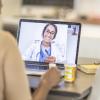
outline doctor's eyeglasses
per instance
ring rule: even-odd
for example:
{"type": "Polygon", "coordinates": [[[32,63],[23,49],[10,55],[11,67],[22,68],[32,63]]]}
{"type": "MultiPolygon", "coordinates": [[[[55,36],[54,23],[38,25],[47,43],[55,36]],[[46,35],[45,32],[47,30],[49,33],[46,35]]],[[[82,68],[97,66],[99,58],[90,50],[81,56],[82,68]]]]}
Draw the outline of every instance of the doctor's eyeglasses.
{"type": "Polygon", "coordinates": [[[55,33],[55,31],[51,31],[48,29],[45,31],[51,35],[54,35],[55,33]]]}

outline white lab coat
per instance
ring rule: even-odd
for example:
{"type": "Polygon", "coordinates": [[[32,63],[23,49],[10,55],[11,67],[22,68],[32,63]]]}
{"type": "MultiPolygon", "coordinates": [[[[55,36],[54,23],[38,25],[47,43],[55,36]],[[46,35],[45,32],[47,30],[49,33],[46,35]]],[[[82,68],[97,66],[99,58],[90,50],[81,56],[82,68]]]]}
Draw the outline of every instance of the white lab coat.
{"type": "MultiPolygon", "coordinates": [[[[41,41],[37,40],[38,41],[33,42],[33,44],[31,44],[31,45],[27,50],[25,53],[26,54],[22,57],[26,60],[37,61],[39,61],[40,51],[40,49],[41,41]]],[[[54,41],[51,45],[51,56],[57,57],[56,58],[56,62],[63,63],[64,61],[64,57],[61,52],[59,48],[58,46],[57,48],[57,46],[54,41]]]]}

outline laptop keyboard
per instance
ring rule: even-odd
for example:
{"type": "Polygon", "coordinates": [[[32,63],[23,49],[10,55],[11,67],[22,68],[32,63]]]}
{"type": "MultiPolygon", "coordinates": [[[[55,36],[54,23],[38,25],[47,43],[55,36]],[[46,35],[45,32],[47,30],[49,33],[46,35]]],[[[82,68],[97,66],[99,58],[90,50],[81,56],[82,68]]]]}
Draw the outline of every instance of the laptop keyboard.
{"type": "Polygon", "coordinates": [[[49,69],[49,65],[46,63],[37,62],[25,61],[25,64],[27,69],[36,70],[45,70],[49,69]]]}
{"type": "MultiPolygon", "coordinates": [[[[26,72],[27,75],[43,75],[49,68],[49,64],[47,63],[36,62],[30,61],[25,61],[26,69],[27,69],[26,72]]],[[[64,74],[64,65],[62,64],[56,64],[58,68],[59,69],[60,69],[62,77],[64,74]]]]}
{"type": "Polygon", "coordinates": [[[33,64],[29,64],[28,63],[27,68],[35,70],[46,70],[50,67],[43,65],[39,65],[33,64]]]}
{"type": "MultiPolygon", "coordinates": [[[[48,63],[40,62],[27,61],[25,61],[26,68],[32,70],[48,70],[49,68],[49,64],[48,63]]],[[[63,70],[64,70],[64,65],[62,64],[56,64],[58,68],[58,69],[63,70]]]]}

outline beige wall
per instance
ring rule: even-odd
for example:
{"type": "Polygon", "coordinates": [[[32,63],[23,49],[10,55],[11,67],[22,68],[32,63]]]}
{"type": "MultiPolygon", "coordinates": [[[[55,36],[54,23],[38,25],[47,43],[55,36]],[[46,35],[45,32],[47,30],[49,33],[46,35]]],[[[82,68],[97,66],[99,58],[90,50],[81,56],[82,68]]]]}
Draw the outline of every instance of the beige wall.
{"type": "Polygon", "coordinates": [[[100,16],[100,0],[75,0],[75,8],[78,13],[79,14],[83,15],[87,15],[94,16],[92,15],[96,16],[94,15],[99,16],[100,16]]]}
{"type": "Polygon", "coordinates": [[[41,15],[42,14],[46,14],[50,15],[50,14],[54,13],[54,8],[48,7],[50,8],[46,7],[47,8],[41,7],[29,7],[25,8],[24,6],[22,9],[21,5],[21,1],[23,0],[1,0],[3,1],[3,5],[2,14],[4,16],[10,16],[24,14],[29,15],[31,13],[32,15],[32,13],[36,15],[37,16],[41,15]],[[42,8],[42,12],[41,10],[42,8]]]}
{"type": "MultiPolygon", "coordinates": [[[[75,0],[75,10],[80,14],[89,14],[89,15],[94,12],[95,14],[100,15],[100,0],[75,0]]],[[[4,7],[3,8],[3,15],[13,15],[18,14],[22,11],[20,10],[21,4],[21,0],[3,0],[4,7]]]]}
{"type": "MultiPolygon", "coordinates": [[[[75,0],[75,9],[78,13],[79,14],[92,15],[92,11],[93,12],[95,13],[93,14],[100,15],[100,0],[75,0]]],[[[17,15],[21,13],[21,8],[20,10],[21,6],[21,1],[23,0],[3,0],[3,5],[4,5],[3,9],[3,13],[2,11],[3,15],[8,15],[6,16],[11,15],[17,15]]]]}
{"type": "Polygon", "coordinates": [[[22,0],[2,0],[3,2],[2,15],[7,16],[11,15],[15,15],[19,13],[20,13],[21,1],[22,0]]]}

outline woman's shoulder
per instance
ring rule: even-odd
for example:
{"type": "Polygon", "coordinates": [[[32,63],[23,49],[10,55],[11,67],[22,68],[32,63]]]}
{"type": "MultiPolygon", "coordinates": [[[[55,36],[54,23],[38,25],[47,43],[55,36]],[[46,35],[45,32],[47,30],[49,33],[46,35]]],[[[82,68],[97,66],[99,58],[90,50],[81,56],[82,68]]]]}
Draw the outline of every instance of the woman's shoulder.
{"type": "Polygon", "coordinates": [[[16,45],[17,47],[17,42],[13,36],[12,37],[11,33],[4,31],[0,31],[0,46],[3,47],[9,47],[7,46],[11,47],[9,46],[15,46],[16,45]]]}
{"type": "Polygon", "coordinates": [[[12,35],[8,32],[6,32],[2,31],[1,33],[0,31],[0,57],[2,54],[2,57],[5,56],[6,52],[11,51],[13,51],[13,48],[17,49],[17,43],[14,38],[15,37],[11,36],[12,35]]]}
{"type": "Polygon", "coordinates": [[[6,41],[6,43],[12,42],[11,43],[16,41],[13,36],[12,36],[10,32],[2,31],[0,31],[0,41],[4,41],[2,42],[6,41]]]}

